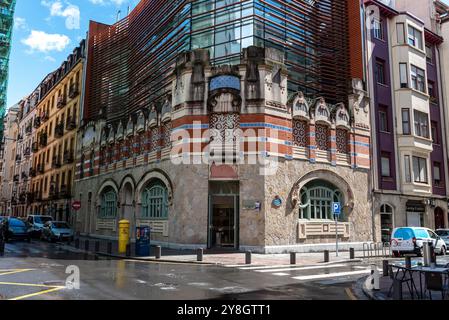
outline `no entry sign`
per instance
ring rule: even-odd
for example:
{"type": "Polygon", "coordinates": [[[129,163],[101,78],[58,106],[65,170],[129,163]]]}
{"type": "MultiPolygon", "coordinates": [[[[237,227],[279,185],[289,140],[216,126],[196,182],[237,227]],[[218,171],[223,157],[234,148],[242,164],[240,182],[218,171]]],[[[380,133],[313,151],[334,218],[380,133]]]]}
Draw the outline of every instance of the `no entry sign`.
{"type": "Polygon", "coordinates": [[[81,208],[81,202],[79,201],[74,201],[72,204],[72,209],[76,211],[79,211],[81,208]]]}

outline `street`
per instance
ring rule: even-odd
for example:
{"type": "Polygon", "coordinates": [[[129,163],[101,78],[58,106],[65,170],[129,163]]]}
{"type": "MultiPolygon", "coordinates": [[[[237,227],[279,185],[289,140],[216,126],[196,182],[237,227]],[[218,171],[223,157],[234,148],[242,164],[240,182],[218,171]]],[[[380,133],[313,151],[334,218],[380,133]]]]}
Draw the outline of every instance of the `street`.
{"type": "Polygon", "coordinates": [[[161,263],[125,260],[111,260],[78,253],[69,252],[61,249],[59,244],[54,244],[33,240],[31,244],[24,242],[13,242],[6,245],[5,257],[0,257],[0,299],[42,299],[65,300],[116,299],[120,300],[137,299],[155,299],[170,300],[185,299],[189,300],[206,299],[263,299],[338,300],[361,299],[362,295],[353,294],[353,285],[360,278],[370,273],[370,263],[338,263],[326,265],[320,264],[304,266],[236,266],[232,265],[224,266],[189,264],[161,263]],[[80,289],[73,289],[66,287],[66,278],[71,275],[65,271],[79,268],[80,289]]]}

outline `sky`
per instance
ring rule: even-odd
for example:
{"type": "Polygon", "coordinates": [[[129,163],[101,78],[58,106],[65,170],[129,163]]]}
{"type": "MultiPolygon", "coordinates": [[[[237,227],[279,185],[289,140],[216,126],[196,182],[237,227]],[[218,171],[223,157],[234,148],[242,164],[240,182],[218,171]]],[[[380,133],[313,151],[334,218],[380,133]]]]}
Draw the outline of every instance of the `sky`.
{"type": "MultiPolygon", "coordinates": [[[[17,0],[10,65],[10,71],[8,93],[8,106],[13,105],[28,95],[36,88],[46,75],[58,68],[67,57],[85,36],[88,29],[89,19],[109,24],[115,23],[117,16],[117,11],[121,11],[121,19],[126,15],[129,6],[131,10],[140,0],[17,0]]],[[[449,4],[449,0],[444,1],[449,4]]]]}
{"type": "Polygon", "coordinates": [[[8,93],[8,106],[12,106],[35,89],[47,74],[57,69],[85,36],[88,29],[89,19],[109,24],[115,23],[117,16],[117,11],[121,11],[121,19],[127,14],[128,6],[132,9],[140,0],[17,0],[10,61],[8,93]]]}

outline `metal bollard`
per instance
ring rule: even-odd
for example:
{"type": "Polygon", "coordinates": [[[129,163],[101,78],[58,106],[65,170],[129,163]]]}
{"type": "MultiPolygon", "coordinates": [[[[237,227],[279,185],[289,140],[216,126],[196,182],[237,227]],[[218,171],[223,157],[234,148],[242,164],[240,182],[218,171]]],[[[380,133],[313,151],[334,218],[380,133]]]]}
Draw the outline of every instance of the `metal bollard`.
{"type": "Polygon", "coordinates": [[[131,246],[132,245],[128,244],[126,246],[126,257],[130,257],[131,255],[131,246]]]}
{"type": "Polygon", "coordinates": [[[387,260],[383,260],[383,276],[385,277],[389,275],[389,261],[387,260]]]}
{"type": "Polygon", "coordinates": [[[112,242],[108,242],[107,247],[107,252],[108,254],[112,254],[112,242]]]}
{"type": "Polygon", "coordinates": [[[160,246],[156,246],[155,249],[155,257],[156,259],[160,259],[161,257],[161,248],[160,246]]]}
{"type": "Polygon", "coordinates": [[[89,240],[85,240],[84,244],[85,250],[85,251],[89,251],[89,240]]]}
{"type": "Polygon", "coordinates": [[[75,241],[75,248],[78,249],[79,249],[80,245],[80,240],[77,238],[75,241]]]}
{"type": "Polygon", "coordinates": [[[411,258],[410,256],[406,256],[405,259],[405,267],[407,268],[411,268],[411,258]]]}
{"type": "Polygon", "coordinates": [[[252,254],[251,251],[247,251],[245,255],[245,264],[250,265],[252,261],[251,262],[252,258],[252,254]]]}
{"type": "Polygon", "coordinates": [[[291,252],[290,255],[290,264],[292,265],[296,265],[296,252],[291,252]]]}
{"type": "Polygon", "coordinates": [[[350,248],[350,257],[351,261],[353,259],[355,259],[355,249],[354,248],[350,248]]]}
{"type": "Polygon", "coordinates": [[[324,262],[328,262],[330,261],[329,254],[329,250],[324,250],[324,262]]]}
{"type": "Polygon", "coordinates": [[[95,243],[95,253],[98,253],[100,250],[100,243],[101,242],[97,241],[95,243]]]}
{"type": "Polygon", "coordinates": [[[402,283],[398,280],[394,279],[393,282],[393,299],[396,300],[403,300],[402,283]]]}
{"type": "Polygon", "coordinates": [[[200,249],[197,249],[197,260],[198,262],[202,262],[203,260],[203,256],[204,250],[202,248],[198,248],[200,249]]]}

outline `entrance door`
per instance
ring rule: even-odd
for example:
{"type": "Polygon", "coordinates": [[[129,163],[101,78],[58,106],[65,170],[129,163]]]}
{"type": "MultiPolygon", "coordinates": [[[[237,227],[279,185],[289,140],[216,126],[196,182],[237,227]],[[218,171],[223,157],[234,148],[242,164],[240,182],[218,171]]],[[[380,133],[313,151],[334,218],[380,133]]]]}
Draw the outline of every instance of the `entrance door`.
{"type": "Polygon", "coordinates": [[[444,213],[442,209],[438,207],[434,209],[435,221],[435,229],[441,229],[445,228],[444,217],[444,213]]]}
{"type": "MultiPolygon", "coordinates": [[[[209,197],[209,219],[208,242],[208,248],[238,248],[238,235],[239,229],[238,225],[239,217],[239,198],[238,194],[231,194],[235,191],[225,187],[226,191],[222,188],[212,184],[218,184],[218,181],[211,184],[211,193],[209,197]]],[[[227,184],[228,187],[230,182],[223,182],[223,184],[227,184]]],[[[238,183],[236,185],[238,189],[238,183]]]]}

